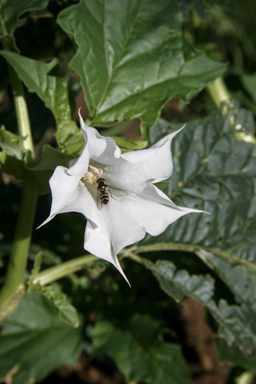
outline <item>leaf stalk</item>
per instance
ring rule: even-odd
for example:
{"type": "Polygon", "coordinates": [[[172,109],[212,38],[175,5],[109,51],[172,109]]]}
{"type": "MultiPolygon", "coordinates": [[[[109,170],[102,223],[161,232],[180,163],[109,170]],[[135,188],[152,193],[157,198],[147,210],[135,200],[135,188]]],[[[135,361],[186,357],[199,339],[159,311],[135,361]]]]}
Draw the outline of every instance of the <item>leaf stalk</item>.
{"type": "Polygon", "coordinates": [[[62,264],[49,268],[39,273],[31,280],[31,284],[35,284],[40,283],[41,286],[44,286],[53,282],[68,275],[69,275],[82,269],[85,265],[90,264],[97,260],[97,257],[92,255],[88,255],[86,256],[82,256],[66,262],[63,262],[62,264]]]}

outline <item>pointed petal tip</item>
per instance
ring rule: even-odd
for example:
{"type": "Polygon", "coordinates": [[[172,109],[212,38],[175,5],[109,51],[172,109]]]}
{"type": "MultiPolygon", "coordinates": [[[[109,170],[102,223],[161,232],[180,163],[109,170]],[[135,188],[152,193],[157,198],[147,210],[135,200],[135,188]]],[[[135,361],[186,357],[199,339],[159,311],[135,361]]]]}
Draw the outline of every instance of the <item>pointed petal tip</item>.
{"type": "Polygon", "coordinates": [[[78,112],[79,119],[80,123],[80,126],[83,131],[86,131],[87,126],[82,117],[80,112],[81,108],[82,107],[79,107],[78,112]]]}
{"type": "Polygon", "coordinates": [[[80,127],[84,130],[82,131],[86,131],[86,128],[89,127],[85,122],[82,116],[80,111],[81,109],[81,107],[79,107],[78,112],[78,114],[80,122],[80,127]]]}
{"type": "Polygon", "coordinates": [[[43,223],[39,225],[39,226],[35,228],[37,230],[41,228],[45,223],[44,221],[43,223]]]}
{"type": "Polygon", "coordinates": [[[176,206],[179,210],[184,211],[188,213],[202,213],[211,214],[213,213],[209,212],[202,210],[194,208],[184,207],[180,206],[176,206]]]}
{"type": "Polygon", "coordinates": [[[50,215],[44,222],[37,227],[36,228],[37,231],[39,229],[50,221],[57,215],[55,213],[54,215],[50,215]]]}
{"type": "Polygon", "coordinates": [[[175,135],[185,128],[186,124],[186,122],[183,126],[174,132],[175,134],[175,135]]]}
{"type": "Polygon", "coordinates": [[[45,223],[46,225],[47,220],[44,221],[44,222],[34,229],[36,229],[37,230],[41,228],[45,223]]]}
{"type": "Polygon", "coordinates": [[[131,289],[131,285],[128,279],[122,269],[120,265],[119,264],[120,268],[119,269],[116,265],[116,267],[125,280],[131,289]]]}
{"type": "Polygon", "coordinates": [[[124,272],[123,271],[121,266],[117,257],[115,257],[115,262],[113,264],[119,272],[123,277],[131,289],[131,285],[124,272]]]}

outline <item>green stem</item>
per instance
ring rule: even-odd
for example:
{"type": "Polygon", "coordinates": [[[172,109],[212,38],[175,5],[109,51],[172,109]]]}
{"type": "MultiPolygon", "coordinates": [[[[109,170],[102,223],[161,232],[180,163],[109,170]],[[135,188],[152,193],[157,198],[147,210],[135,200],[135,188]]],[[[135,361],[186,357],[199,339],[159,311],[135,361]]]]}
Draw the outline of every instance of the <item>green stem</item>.
{"type": "Polygon", "coordinates": [[[158,243],[154,244],[138,246],[135,246],[122,250],[121,254],[121,258],[127,257],[131,257],[135,260],[133,256],[142,253],[152,252],[159,251],[181,251],[194,253],[202,259],[204,258],[203,253],[202,255],[201,250],[205,250],[214,254],[222,258],[226,259],[230,262],[235,262],[243,265],[250,269],[254,273],[256,274],[256,265],[253,263],[245,259],[243,259],[229,252],[221,250],[217,248],[213,248],[209,247],[209,248],[198,245],[187,244],[179,243],[158,243]]]}
{"type": "Polygon", "coordinates": [[[32,164],[31,158],[34,159],[34,151],[31,130],[30,123],[27,106],[25,98],[23,85],[14,70],[10,66],[9,71],[13,87],[13,91],[15,107],[16,111],[17,119],[19,134],[20,136],[25,137],[24,144],[24,149],[30,151],[31,155],[30,161],[32,164]]]}
{"type": "Polygon", "coordinates": [[[227,88],[222,78],[217,78],[217,79],[206,86],[206,89],[213,100],[218,109],[219,108],[221,104],[221,102],[230,100],[230,96],[227,88]]]}
{"type": "Polygon", "coordinates": [[[37,196],[37,189],[33,181],[28,180],[24,182],[24,188],[15,232],[13,245],[4,285],[0,294],[0,320],[5,318],[14,310],[25,293],[24,282],[27,260],[30,243],[35,211],[36,210],[37,196]]]}
{"type": "Polygon", "coordinates": [[[53,267],[49,268],[46,270],[39,273],[32,279],[31,283],[33,284],[40,283],[40,285],[44,286],[64,277],[80,270],[87,264],[93,263],[94,261],[98,260],[97,257],[93,256],[94,255],[90,255],[88,256],[82,256],[53,267]]]}
{"type": "MultiPolygon", "coordinates": [[[[0,322],[13,312],[25,294],[24,280],[33,224],[37,200],[37,187],[31,178],[24,181],[24,188],[14,238],[12,250],[3,287],[0,294],[0,322]]],[[[24,149],[28,151],[27,161],[27,165],[34,165],[34,152],[30,124],[28,112],[22,83],[13,69],[8,65],[13,91],[19,132],[20,136],[26,137],[23,143],[24,149]]],[[[8,40],[3,40],[3,48],[7,50],[12,50],[12,47],[8,40]]]]}
{"type": "MultiPolygon", "coordinates": [[[[24,149],[30,151],[31,155],[28,157],[28,161],[29,165],[33,165],[34,155],[34,151],[31,130],[29,116],[25,97],[23,84],[12,67],[8,63],[8,68],[12,85],[14,100],[18,126],[19,135],[26,138],[23,143],[24,149]]],[[[3,48],[9,51],[13,50],[8,40],[3,39],[3,48]]]]}

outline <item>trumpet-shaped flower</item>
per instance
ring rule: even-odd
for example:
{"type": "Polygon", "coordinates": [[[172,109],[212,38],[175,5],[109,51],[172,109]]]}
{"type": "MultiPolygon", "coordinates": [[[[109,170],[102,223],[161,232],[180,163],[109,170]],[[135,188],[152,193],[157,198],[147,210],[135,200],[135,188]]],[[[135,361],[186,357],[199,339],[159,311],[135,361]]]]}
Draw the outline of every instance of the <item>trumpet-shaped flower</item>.
{"type": "Polygon", "coordinates": [[[122,154],[119,148],[111,138],[102,137],[97,130],[85,124],[79,112],[80,122],[85,142],[85,146],[81,154],[73,165],[68,169],[62,166],[56,168],[50,180],[50,186],[52,194],[52,204],[50,214],[42,225],[46,224],[58,214],[72,211],[82,213],[87,220],[84,239],[84,249],[98,257],[112,263],[127,280],[118,260],[117,255],[125,246],[130,245],[143,239],[146,233],[155,236],[161,233],[172,223],[182,216],[192,212],[202,212],[197,210],[177,206],[162,192],[154,184],[170,177],[173,169],[171,146],[172,139],[180,130],[166,136],[150,148],[122,154]]]}

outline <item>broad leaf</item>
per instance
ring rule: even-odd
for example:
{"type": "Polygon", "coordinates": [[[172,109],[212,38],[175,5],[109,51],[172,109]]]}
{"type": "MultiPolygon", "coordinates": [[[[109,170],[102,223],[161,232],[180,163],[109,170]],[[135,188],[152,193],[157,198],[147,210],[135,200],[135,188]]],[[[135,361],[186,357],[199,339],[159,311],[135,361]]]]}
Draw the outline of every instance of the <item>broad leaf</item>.
{"type": "Polygon", "coordinates": [[[251,353],[256,345],[256,313],[250,305],[236,306],[235,305],[229,306],[225,300],[220,300],[218,304],[213,300],[214,292],[214,279],[208,275],[204,276],[190,276],[188,272],[184,270],[180,271],[176,271],[174,264],[165,260],[158,260],[155,264],[143,258],[137,257],[137,261],[146,266],[156,277],[159,282],[161,288],[170,296],[178,302],[187,296],[192,298],[208,309],[219,325],[219,336],[225,338],[229,346],[235,345],[247,353],[251,353]]]}
{"type": "Polygon", "coordinates": [[[40,284],[30,285],[30,292],[40,293],[44,295],[54,304],[58,311],[60,320],[72,327],[77,328],[79,325],[79,321],[77,312],[74,306],[73,306],[68,302],[67,297],[64,293],[55,291],[52,286],[41,287],[40,284]]]}
{"type": "MultiPolygon", "coordinates": [[[[218,322],[223,324],[219,330],[220,335],[225,337],[229,345],[235,344],[247,354],[252,352],[256,346],[255,328],[256,318],[255,296],[256,278],[256,239],[254,235],[256,228],[256,195],[255,191],[256,179],[256,145],[236,139],[237,133],[249,134],[253,131],[251,114],[241,109],[235,104],[229,104],[222,107],[219,111],[214,113],[204,121],[199,120],[187,124],[185,128],[175,137],[172,148],[174,163],[174,170],[165,192],[180,206],[203,209],[211,214],[192,214],[182,218],[167,228],[165,232],[157,237],[147,236],[140,244],[137,251],[142,252],[157,250],[184,250],[196,253],[223,281],[226,285],[235,295],[238,305],[229,306],[227,302],[222,301],[213,307],[206,303],[200,302],[209,309],[218,322]]],[[[178,300],[184,295],[190,295],[199,301],[191,292],[184,293],[177,285],[172,278],[167,281],[161,281],[162,288],[178,300]],[[180,290],[179,295],[173,291],[175,287],[180,290]]],[[[156,127],[151,130],[153,142],[173,130],[167,122],[160,120],[156,127]]]]}
{"type": "Polygon", "coordinates": [[[48,145],[44,145],[42,153],[40,159],[40,160],[37,165],[36,165],[32,168],[29,169],[35,171],[33,172],[40,171],[51,170],[55,170],[55,169],[57,165],[61,165],[67,167],[69,167],[70,162],[73,158],[73,156],[66,154],[65,154],[54,148],[48,145]]]}
{"type": "Polygon", "coordinates": [[[162,107],[168,99],[175,97],[189,99],[209,82],[222,75],[225,69],[225,65],[217,63],[207,58],[203,53],[193,52],[181,35],[182,16],[178,6],[174,1],[164,0],[153,2],[149,0],[143,1],[135,1],[130,0],[121,2],[117,0],[104,1],[82,0],[79,4],[68,8],[61,13],[58,19],[60,25],[67,33],[72,35],[78,45],[78,50],[70,65],[79,75],[90,114],[90,124],[97,126],[107,126],[115,122],[138,118],[142,121],[143,133],[147,137],[147,128],[155,123],[162,107]]]}
{"type": "Polygon", "coordinates": [[[47,145],[45,145],[39,163],[33,167],[28,167],[24,161],[16,159],[16,158],[5,154],[4,152],[0,152],[0,163],[2,164],[2,168],[5,173],[12,175],[17,179],[33,179],[37,187],[37,191],[39,195],[42,195],[50,192],[49,184],[49,180],[56,166],[61,165],[68,167],[69,166],[69,162],[72,158],[72,156],[63,153],[47,145]]]}
{"type": "MultiPolygon", "coordinates": [[[[240,109],[236,104],[228,106],[224,105],[222,109],[214,113],[204,121],[199,120],[187,124],[185,128],[175,137],[172,148],[174,163],[173,173],[169,179],[170,183],[165,191],[179,206],[202,209],[211,214],[192,214],[184,217],[173,224],[162,234],[156,238],[148,237],[144,240],[144,244],[160,242],[190,244],[197,247],[211,251],[225,258],[239,262],[240,258],[242,263],[246,264],[255,270],[256,256],[256,239],[252,234],[256,229],[256,198],[255,189],[256,167],[256,145],[238,140],[235,136],[236,132],[246,132],[248,122],[253,122],[248,117],[252,114],[240,109]]],[[[170,132],[170,125],[162,120],[152,131],[152,136],[155,141],[170,132]]],[[[255,129],[251,125],[250,130],[255,129]]]]}
{"type": "Polygon", "coordinates": [[[197,253],[206,264],[218,274],[225,283],[229,286],[233,293],[235,293],[237,301],[246,304],[252,308],[256,314],[256,265],[254,267],[253,264],[247,265],[248,264],[243,264],[243,260],[228,258],[226,259],[205,250],[201,250],[201,251],[197,253]],[[254,272],[252,268],[255,268],[254,272]]]}
{"type": "Polygon", "coordinates": [[[29,11],[34,10],[43,9],[47,7],[48,1],[49,0],[2,0],[0,2],[0,37],[12,35],[17,26],[18,26],[19,16],[29,11]]]}
{"type": "Polygon", "coordinates": [[[56,120],[57,128],[56,137],[60,146],[65,148],[65,146],[69,140],[74,141],[74,136],[78,135],[77,141],[81,141],[79,131],[75,123],[72,119],[71,110],[69,103],[68,84],[65,79],[47,74],[57,65],[57,60],[53,60],[48,64],[27,58],[19,55],[13,52],[1,51],[0,53],[14,69],[17,74],[31,92],[36,92],[39,97],[43,100],[45,104],[52,112],[56,120]]]}
{"type": "Polygon", "coordinates": [[[3,324],[3,328],[0,339],[0,377],[3,379],[6,374],[15,367],[12,384],[23,384],[41,380],[55,367],[63,365],[74,365],[77,361],[82,348],[81,329],[75,329],[66,325],[59,318],[57,309],[42,295],[33,293],[26,296],[21,302],[17,309],[3,324]]]}
{"type": "Polygon", "coordinates": [[[93,330],[91,336],[93,340],[93,353],[104,353],[113,359],[119,369],[124,375],[127,382],[137,382],[142,380],[150,384],[156,384],[169,383],[167,384],[191,383],[179,346],[174,344],[166,343],[157,338],[160,331],[159,324],[154,320],[147,316],[135,315],[127,324],[126,330],[116,328],[110,323],[106,321],[98,322],[93,330]]]}

